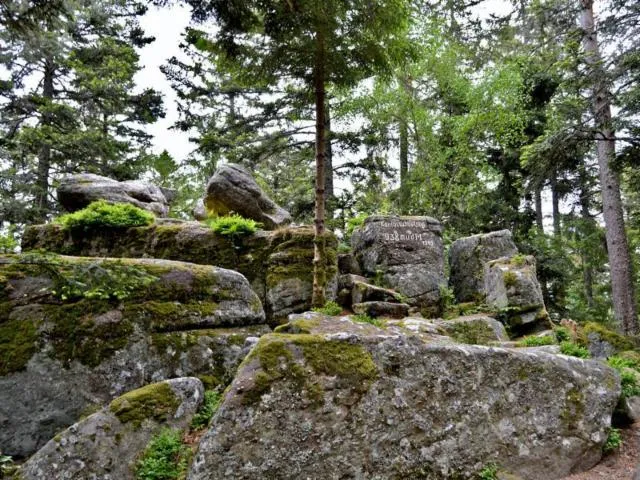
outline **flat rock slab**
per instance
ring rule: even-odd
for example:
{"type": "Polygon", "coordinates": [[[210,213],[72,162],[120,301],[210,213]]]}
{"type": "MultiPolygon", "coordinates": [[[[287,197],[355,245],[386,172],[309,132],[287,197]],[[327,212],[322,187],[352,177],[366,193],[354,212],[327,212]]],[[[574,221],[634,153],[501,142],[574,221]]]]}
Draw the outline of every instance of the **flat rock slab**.
{"type": "Polygon", "coordinates": [[[470,302],[484,302],[484,276],[485,262],[503,257],[509,257],[519,253],[508,229],[484,234],[480,234],[458,239],[450,246],[449,259],[451,269],[450,284],[453,288],[457,303],[470,302]]]}
{"type": "Polygon", "coordinates": [[[436,322],[437,326],[457,341],[467,344],[486,345],[496,341],[508,341],[509,337],[503,324],[500,322],[490,317],[482,315],[472,315],[449,320],[436,322]]]}
{"type": "Polygon", "coordinates": [[[226,215],[233,212],[261,223],[265,229],[272,230],[290,224],[292,220],[291,215],[269,198],[256,182],[248,171],[236,164],[227,164],[219,167],[207,184],[204,202],[208,211],[217,215],[226,215]]]}
{"type": "Polygon", "coordinates": [[[429,345],[412,335],[394,334],[367,324],[360,333],[351,328],[323,333],[316,324],[315,333],[264,335],[240,369],[200,446],[187,478],[191,480],[276,478],[281,479],[322,478],[418,479],[473,478],[487,465],[496,464],[505,471],[531,480],[552,480],[593,466],[600,458],[620,389],[620,378],[614,370],[600,363],[561,356],[468,345],[429,345]]]}
{"type": "Polygon", "coordinates": [[[433,310],[429,313],[437,313],[440,296],[440,287],[446,284],[444,273],[444,253],[442,239],[442,225],[438,220],[428,217],[371,216],[366,219],[363,226],[355,231],[351,240],[354,253],[365,276],[380,278],[383,285],[400,293],[409,304],[433,310]]]}
{"type": "Polygon", "coordinates": [[[19,478],[25,480],[55,479],[60,480],[82,480],[105,479],[134,480],[135,461],[148,444],[153,435],[159,433],[162,428],[185,429],[204,400],[204,387],[198,378],[179,378],[147,386],[128,393],[116,399],[107,407],[73,425],[58,435],[32,456],[19,470],[19,478]]]}
{"type": "Polygon", "coordinates": [[[400,319],[408,316],[410,306],[404,303],[394,303],[382,301],[366,301],[368,302],[357,303],[352,305],[352,308],[355,313],[365,315],[374,318],[382,317],[383,318],[391,318],[400,319]]]}
{"type": "Polygon", "coordinates": [[[65,210],[72,212],[85,208],[91,203],[98,200],[103,200],[114,203],[127,203],[149,211],[161,217],[167,216],[169,212],[169,202],[176,194],[169,190],[160,188],[148,182],[137,180],[119,182],[113,179],[95,174],[83,173],[64,177],[57,189],[58,200],[65,210]]]}

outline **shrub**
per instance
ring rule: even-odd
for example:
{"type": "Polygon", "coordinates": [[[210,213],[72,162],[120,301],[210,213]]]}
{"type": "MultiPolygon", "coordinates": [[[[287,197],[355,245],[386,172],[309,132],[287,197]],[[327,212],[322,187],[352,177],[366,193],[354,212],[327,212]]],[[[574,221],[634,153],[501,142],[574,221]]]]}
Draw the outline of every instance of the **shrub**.
{"type": "Polygon", "coordinates": [[[223,397],[218,392],[211,390],[205,392],[204,402],[201,408],[194,416],[191,423],[191,429],[196,430],[206,427],[217,410],[223,397]]]}
{"type": "Polygon", "coordinates": [[[621,377],[622,397],[626,398],[640,395],[640,386],[638,385],[637,376],[634,372],[636,369],[635,363],[631,360],[617,356],[612,356],[607,361],[608,365],[619,371],[621,377]]]}
{"type": "Polygon", "coordinates": [[[327,301],[323,307],[317,307],[312,310],[316,312],[331,316],[335,316],[339,315],[342,311],[342,307],[333,301],[327,301]]]}
{"type": "Polygon", "coordinates": [[[61,224],[64,228],[88,230],[94,228],[107,227],[124,228],[146,226],[152,224],[155,218],[153,214],[130,204],[122,203],[110,203],[101,200],[92,203],[84,209],[68,214],[63,215],[56,219],[55,222],[61,224]]]}
{"type": "Polygon", "coordinates": [[[168,480],[179,479],[186,471],[191,450],[182,443],[180,432],[165,429],[156,436],[152,438],[135,467],[135,478],[138,480],[168,480]]]}
{"type": "Polygon", "coordinates": [[[552,345],[556,343],[556,341],[554,337],[550,335],[546,335],[542,336],[532,336],[526,337],[517,342],[518,347],[532,347],[539,346],[552,345]]]}
{"type": "Polygon", "coordinates": [[[572,337],[570,332],[568,328],[560,326],[554,328],[554,333],[556,338],[558,342],[570,341],[572,337]]]}
{"type": "Polygon", "coordinates": [[[359,227],[363,226],[366,219],[369,215],[363,213],[351,218],[346,221],[345,236],[346,239],[350,239],[355,229],[359,228],[359,227]]]}
{"type": "Polygon", "coordinates": [[[620,433],[620,430],[612,427],[609,431],[608,437],[603,447],[603,453],[609,453],[618,449],[622,446],[623,440],[622,442],[622,437],[620,433]]]}
{"type": "Polygon", "coordinates": [[[560,349],[561,353],[565,355],[572,356],[585,359],[590,358],[590,354],[587,348],[578,345],[572,342],[568,341],[564,341],[560,343],[560,349]]]}
{"type": "Polygon", "coordinates": [[[228,216],[215,217],[208,220],[206,222],[215,233],[235,239],[250,235],[256,232],[260,228],[262,227],[262,224],[251,219],[245,218],[237,214],[233,214],[228,216]]]}

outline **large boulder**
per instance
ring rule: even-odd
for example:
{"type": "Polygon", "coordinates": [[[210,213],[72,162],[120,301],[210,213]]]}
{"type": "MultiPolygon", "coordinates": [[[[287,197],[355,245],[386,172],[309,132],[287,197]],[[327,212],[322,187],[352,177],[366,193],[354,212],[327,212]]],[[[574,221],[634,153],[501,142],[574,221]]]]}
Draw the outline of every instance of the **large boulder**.
{"type": "Polygon", "coordinates": [[[261,223],[265,229],[270,230],[290,224],[292,219],[290,214],[270,199],[259,186],[248,171],[239,165],[233,164],[225,164],[218,168],[206,187],[206,195],[204,200],[207,210],[216,215],[225,215],[234,212],[246,218],[252,219],[261,223]]]}
{"type": "Polygon", "coordinates": [[[545,330],[550,327],[549,319],[545,307],[540,285],[537,279],[535,258],[531,256],[516,255],[486,262],[484,276],[485,283],[484,288],[486,302],[490,307],[501,311],[504,322],[509,326],[514,334],[522,334],[545,330]]]}
{"type": "Polygon", "coordinates": [[[451,270],[449,283],[453,288],[457,303],[470,302],[484,302],[484,283],[485,262],[503,257],[509,257],[517,254],[517,248],[512,239],[511,231],[502,230],[485,234],[476,235],[459,239],[452,243],[449,253],[449,258],[451,270]]]}
{"type": "Polygon", "coordinates": [[[269,331],[260,301],[245,278],[239,273],[214,267],[151,259],[99,259],[28,254],[20,256],[0,256],[0,451],[13,456],[24,457],[32,453],[61,429],[73,424],[86,409],[104,405],[117,396],[146,384],[174,377],[198,376],[211,387],[224,386],[230,382],[238,366],[260,335],[269,331]]]}
{"type": "Polygon", "coordinates": [[[19,477],[24,480],[58,479],[75,480],[110,479],[135,480],[135,462],[154,435],[158,434],[163,428],[181,430],[187,428],[204,399],[204,387],[198,378],[178,378],[146,386],[115,399],[106,407],[73,425],[52,439],[20,468],[19,477]]]}
{"type": "Polygon", "coordinates": [[[199,448],[187,479],[192,480],[276,478],[281,479],[318,478],[425,478],[474,478],[486,465],[497,464],[505,471],[532,480],[550,480],[589,468],[599,461],[620,392],[620,378],[614,370],[598,362],[557,355],[468,345],[432,345],[413,335],[394,333],[368,325],[358,325],[342,320],[307,319],[307,333],[264,335],[243,363],[199,448]]]}
{"type": "Polygon", "coordinates": [[[444,273],[444,253],[442,239],[442,224],[433,218],[426,217],[372,216],[366,219],[363,226],[355,231],[351,240],[354,253],[365,276],[377,278],[385,287],[391,288],[402,295],[404,300],[411,305],[420,307],[427,316],[439,313],[440,303],[440,287],[446,285],[444,273]]]}
{"type": "Polygon", "coordinates": [[[85,208],[91,203],[98,200],[103,200],[115,203],[128,203],[149,211],[160,217],[168,216],[170,202],[167,198],[167,194],[171,199],[176,195],[171,190],[163,189],[145,181],[134,180],[120,182],[107,177],[86,173],[64,177],[57,189],[58,200],[65,210],[72,212],[85,208]]]}
{"type": "MultiPolygon", "coordinates": [[[[30,226],[25,229],[22,241],[22,251],[45,250],[61,254],[91,257],[157,258],[213,265],[238,271],[246,277],[264,305],[269,323],[279,324],[289,313],[306,311],[311,307],[312,289],[314,234],[313,228],[308,226],[282,228],[275,231],[258,231],[251,235],[234,239],[215,233],[211,228],[196,222],[182,222],[159,220],[155,225],[125,229],[103,228],[79,232],[54,224],[30,226]]],[[[328,282],[326,294],[329,299],[334,299],[337,288],[337,238],[330,232],[325,232],[327,265],[325,271],[328,282]]]]}

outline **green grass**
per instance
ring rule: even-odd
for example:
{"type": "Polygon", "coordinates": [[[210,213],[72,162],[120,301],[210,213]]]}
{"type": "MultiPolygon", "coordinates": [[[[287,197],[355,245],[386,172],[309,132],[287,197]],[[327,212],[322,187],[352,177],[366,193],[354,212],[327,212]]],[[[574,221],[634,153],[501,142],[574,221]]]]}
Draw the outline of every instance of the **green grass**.
{"type": "Polygon", "coordinates": [[[637,376],[634,372],[638,372],[638,369],[634,361],[617,356],[612,356],[607,361],[608,365],[615,369],[620,373],[621,379],[622,397],[626,398],[640,395],[640,385],[638,385],[637,376]]]}
{"type": "Polygon", "coordinates": [[[619,449],[623,445],[622,437],[620,433],[620,430],[612,427],[609,431],[608,437],[603,447],[603,453],[609,453],[619,449]]]}
{"type": "Polygon", "coordinates": [[[198,412],[194,416],[191,423],[191,430],[198,430],[208,426],[211,419],[217,410],[222,400],[222,395],[216,391],[210,390],[205,392],[204,403],[198,412]]]}
{"type": "Polygon", "coordinates": [[[587,348],[578,345],[572,342],[568,341],[564,341],[560,343],[560,349],[561,353],[565,355],[572,356],[585,359],[590,358],[590,354],[587,348]]]}
{"type": "Polygon", "coordinates": [[[373,318],[366,314],[357,314],[357,315],[350,316],[352,320],[359,323],[367,323],[373,325],[377,327],[381,327],[385,324],[382,320],[375,318],[373,318]]]}
{"type": "Polygon", "coordinates": [[[251,235],[261,228],[262,224],[251,219],[245,218],[237,214],[227,216],[215,217],[210,219],[205,222],[216,234],[233,238],[238,238],[251,235]]]}
{"type": "Polygon", "coordinates": [[[556,339],[550,335],[546,335],[542,336],[532,336],[526,337],[517,342],[517,346],[522,347],[533,347],[540,346],[553,345],[556,343],[556,339]]]}
{"type": "Polygon", "coordinates": [[[185,474],[187,468],[191,450],[187,446],[182,443],[181,434],[179,431],[174,431],[169,429],[165,429],[152,438],[135,467],[135,480],[176,480],[185,474]]]}
{"type": "Polygon", "coordinates": [[[319,307],[313,308],[314,312],[322,313],[322,314],[330,316],[338,316],[343,311],[342,307],[333,301],[327,301],[323,307],[319,307]]]}
{"type": "Polygon", "coordinates": [[[498,466],[494,464],[489,464],[482,469],[478,474],[478,478],[481,480],[497,480],[498,466]]]}
{"type": "Polygon", "coordinates": [[[147,226],[153,223],[155,218],[153,214],[147,211],[126,203],[111,203],[100,200],[92,203],[84,209],[58,217],[54,222],[62,225],[66,229],[81,229],[88,230],[102,227],[123,228],[147,226]]]}
{"type": "Polygon", "coordinates": [[[571,335],[569,329],[565,327],[559,326],[553,328],[554,332],[554,333],[558,342],[570,341],[571,339],[571,335]]]}

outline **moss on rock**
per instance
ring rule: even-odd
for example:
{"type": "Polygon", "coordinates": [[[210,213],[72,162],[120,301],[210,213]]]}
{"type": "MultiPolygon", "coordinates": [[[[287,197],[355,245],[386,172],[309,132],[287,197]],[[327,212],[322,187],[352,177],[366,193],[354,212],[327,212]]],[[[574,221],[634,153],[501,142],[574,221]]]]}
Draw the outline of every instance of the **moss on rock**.
{"type": "Polygon", "coordinates": [[[36,326],[32,320],[28,319],[15,319],[1,322],[0,323],[0,377],[24,369],[31,358],[37,351],[37,343],[38,335],[36,326]]]}
{"type": "Polygon", "coordinates": [[[636,342],[632,339],[609,329],[599,323],[593,322],[589,322],[584,325],[582,329],[585,335],[587,336],[592,333],[597,334],[601,340],[605,341],[612,345],[617,351],[633,350],[637,346],[636,342]]]}
{"type": "Polygon", "coordinates": [[[123,423],[130,423],[134,425],[134,428],[139,428],[145,419],[153,419],[159,421],[166,421],[177,409],[180,405],[180,400],[167,383],[161,382],[143,387],[128,393],[112,401],[109,406],[110,411],[123,423]]]}
{"type": "Polygon", "coordinates": [[[485,322],[481,320],[476,321],[452,322],[446,323],[446,328],[447,334],[460,343],[482,345],[488,345],[497,340],[495,331],[485,322]]]}

